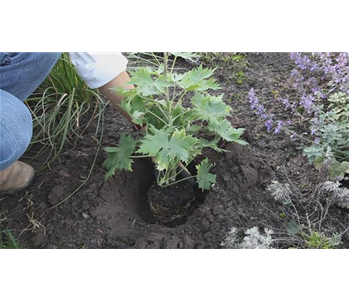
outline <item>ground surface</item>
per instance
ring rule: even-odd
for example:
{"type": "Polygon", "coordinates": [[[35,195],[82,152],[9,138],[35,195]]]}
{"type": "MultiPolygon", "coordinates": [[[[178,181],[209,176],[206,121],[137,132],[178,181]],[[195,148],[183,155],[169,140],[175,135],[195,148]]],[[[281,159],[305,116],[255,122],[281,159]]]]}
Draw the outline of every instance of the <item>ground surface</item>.
{"type": "MultiPolygon", "coordinates": [[[[151,216],[147,202],[147,192],[154,179],[150,165],[145,161],[140,161],[134,165],[134,172],[119,172],[114,180],[104,181],[104,171],[102,164],[106,157],[104,152],[100,151],[90,178],[86,184],[62,204],[59,203],[76,190],[89,174],[99,141],[94,138],[94,124],[79,141],[75,149],[67,151],[53,167],[40,173],[34,187],[18,196],[8,197],[0,202],[0,212],[4,218],[0,226],[13,230],[16,236],[20,236],[21,247],[38,248],[218,248],[227,233],[233,226],[243,230],[256,226],[282,230],[283,226],[279,216],[281,205],[272,200],[266,188],[272,180],[279,177],[280,170],[286,170],[289,177],[296,183],[311,183],[316,173],[303,157],[301,151],[293,141],[285,136],[268,134],[259,118],[255,117],[248,104],[247,93],[252,86],[261,99],[270,97],[270,91],[275,90],[291,93],[286,79],[292,67],[288,54],[284,53],[254,54],[250,53],[245,55],[249,64],[245,72],[245,78],[240,85],[233,79],[232,71],[222,65],[218,67],[215,76],[222,86],[222,90],[225,94],[224,98],[233,108],[231,121],[234,126],[246,128],[245,138],[251,145],[247,147],[231,144],[224,144],[230,152],[223,154],[209,153],[210,158],[216,165],[213,170],[217,175],[217,182],[211,190],[195,202],[189,216],[183,220],[165,225],[156,222],[151,216]]],[[[116,110],[110,107],[106,110],[104,135],[101,146],[115,145],[121,133],[132,130],[116,110]]],[[[339,210],[335,212],[344,224],[347,220],[347,213],[339,210]]]]}

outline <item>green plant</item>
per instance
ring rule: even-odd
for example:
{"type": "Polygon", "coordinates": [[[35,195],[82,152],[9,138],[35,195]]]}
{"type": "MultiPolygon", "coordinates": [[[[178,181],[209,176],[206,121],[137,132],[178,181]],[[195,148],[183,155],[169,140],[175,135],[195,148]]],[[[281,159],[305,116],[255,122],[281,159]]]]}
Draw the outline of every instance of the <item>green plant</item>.
{"type": "Polygon", "coordinates": [[[240,70],[236,72],[235,71],[234,75],[236,79],[236,81],[238,84],[242,84],[245,79],[245,75],[244,71],[240,70]]]}
{"type": "Polygon", "coordinates": [[[325,109],[323,105],[318,108],[318,117],[312,120],[312,125],[310,128],[317,138],[315,143],[304,149],[304,153],[308,158],[310,163],[313,163],[317,167],[321,166],[325,160],[331,160],[331,165],[329,169],[331,180],[337,177],[344,178],[346,174],[349,174],[349,103],[347,99],[347,95],[341,92],[339,92],[331,95],[328,100],[330,104],[325,109]]]}
{"type": "Polygon", "coordinates": [[[45,157],[43,166],[47,166],[57,158],[62,151],[64,146],[69,139],[80,136],[86,129],[92,121],[102,110],[102,102],[98,94],[89,88],[79,77],[74,67],[70,62],[67,53],[64,53],[43,83],[38,89],[26,102],[33,115],[34,123],[34,133],[31,144],[29,149],[29,153],[34,153],[32,158],[45,157]]]}
{"type": "MultiPolygon", "coordinates": [[[[125,97],[121,104],[121,108],[129,114],[135,124],[146,127],[146,132],[138,140],[134,140],[129,136],[122,134],[117,147],[106,147],[108,157],[104,164],[108,171],[105,178],[111,177],[118,170],[132,170],[133,159],[147,157],[153,160],[158,171],[157,184],[163,187],[176,183],[176,177],[183,170],[187,171],[187,167],[197,156],[202,154],[203,148],[210,148],[220,152],[225,150],[219,148],[218,143],[221,139],[242,144],[248,144],[240,139],[244,129],[235,129],[227,119],[230,114],[231,108],[223,102],[223,95],[217,96],[211,95],[207,90],[216,90],[220,87],[212,77],[214,70],[200,66],[190,71],[183,73],[175,72],[176,60],[180,57],[191,61],[197,56],[192,53],[171,53],[174,58],[170,67],[168,53],[164,53],[163,62],[155,69],[151,67],[142,67],[131,73],[131,81],[136,87],[130,91],[120,88],[114,90],[125,97]],[[206,139],[198,135],[205,132],[211,137],[206,139]],[[184,104],[183,100],[185,96],[189,96],[189,103],[184,104]]],[[[196,178],[198,184],[201,189],[209,189],[212,183],[216,181],[216,176],[209,172],[213,165],[209,162],[208,158],[204,158],[200,163],[196,165],[197,173],[189,178],[196,178]]]]}
{"type": "Polygon", "coordinates": [[[20,249],[20,246],[18,242],[11,232],[12,231],[6,230],[2,230],[4,231],[0,231],[0,249],[20,249]]]}
{"type": "Polygon", "coordinates": [[[284,212],[280,212],[279,215],[279,216],[281,219],[285,219],[286,218],[286,214],[284,212]]]}
{"type": "Polygon", "coordinates": [[[341,239],[345,231],[339,233],[333,231],[333,224],[337,216],[332,217],[329,209],[331,205],[335,204],[346,208],[348,204],[348,190],[339,188],[341,183],[336,182],[322,181],[305,194],[296,183],[291,181],[287,175],[288,183],[281,183],[277,181],[273,181],[267,188],[274,200],[283,203],[282,211],[278,217],[285,230],[278,231],[279,236],[273,239],[283,244],[288,248],[292,247],[310,249],[332,249],[337,248],[341,243],[341,239]]]}
{"type": "Polygon", "coordinates": [[[203,52],[199,54],[200,58],[205,65],[210,66],[216,65],[218,63],[224,66],[224,69],[231,71],[231,76],[234,81],[239,84],[243,83],[245,79],[245,72],[244,72],[248,65],[246,58],[243,54],[234,52],[233,53],[225,52],[203,52]]]}
{"type": "Polygon", "coordinates": [[[316,231],[312,231],[308,234],[302,233],[302,234],[305,240],[306,244],[309,249],[336,249],[339,244],[341,243],[341,239],[340,236],[334,236],[331,238],[326,237],[325,235],[320,233],[316,231]]]}

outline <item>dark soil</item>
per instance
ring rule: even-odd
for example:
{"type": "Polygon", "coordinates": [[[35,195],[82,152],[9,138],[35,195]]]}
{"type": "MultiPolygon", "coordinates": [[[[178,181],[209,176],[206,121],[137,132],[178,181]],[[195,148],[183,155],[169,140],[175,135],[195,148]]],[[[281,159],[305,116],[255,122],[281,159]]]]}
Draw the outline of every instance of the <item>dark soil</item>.
{"type": "MultiPolygon", "coordinates": [[[[148,191],[154,180],[153,170],[149,162],[140,160],[134,163],[134,172],[118,172],[113,180],[104,181],[105,170],[101,166],[107,155],[101,150],[97,157],[93,171],[87,183],[76,191],[88,175],[98,147],[98,141],[94,136],[96,123],[92,125],[78,141],[75,149],[67,150],[51,168],[39,173],[37,181],[31,189],[16,196],[4,198],[0,203],[1,227],[11,229],[19,239],[22,247],[35,248],[218,248],[232,227],[244,230],[255,226],[272,228],[276,231],[285,229],[278,214],[282,211],[282,205],[274,201],[266,189],[273,179],[279,178],[280,170],[287,170],[287,176],[298,185],[307,187],[312,185],[318,173],[307,162],[296,142],[285,136],[268,134],[265,129],[262,120],[255,116],[249,107],[247,96],[249,89],[253,86],[261,101],[270,99],[270,91],[277,90],[291,97],[293,92],[287,79],[292,67],[288,53],[269,53],[255,54],[249,53],[245,55],[249,64],[245,72],[245,80],[239,85],[233,78],[231,70],[222,65],[217,68],[215,75],[222,86],[223,97],[233,108],[231,121],[234,126],[246,128],[245,139],[251,144],[247,147],[228,143],[221,145],[231,152],[220,154],[212,152],[207,153],[211,161],[215,163],[213,172],[217,174],[217,182],[207,194],[193,205],[189,215],[178,223],[166,224],[156,221],[151,214],[148,203],[148,191]],[[62,203],[71,193],[75,193],[62,203]]],[[[114,146],[122,133],[132,133],[132,128],[114,108],[108,106],[105,117],[105,128],[101,146],[114,146]]],[[[341,224],[348,224],[348,213],[334,208],[334,212],[341,224]]],[[[340,225],[334,224],[338,229],[343,230],[340,225]]]]}

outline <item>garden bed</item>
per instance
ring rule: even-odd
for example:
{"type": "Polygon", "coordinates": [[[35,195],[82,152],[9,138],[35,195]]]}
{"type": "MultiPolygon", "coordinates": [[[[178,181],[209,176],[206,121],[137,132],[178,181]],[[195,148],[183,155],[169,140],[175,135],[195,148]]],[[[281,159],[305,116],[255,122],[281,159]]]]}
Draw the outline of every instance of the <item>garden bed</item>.
{"type": "MultiPolygon", "coordinates": [[[[230,121],[236,128],[241,127],[247,128],[243,138],[249,142],[249,146],[227,143],[222,144],[230,152],[219,154],[210,151],[206,154],[215,165],[211,172],[217,174],[217,181],[211,189],[200,196],[192,205],[188,215],[183,219],[163,224],[152,217],[147,201],[147,193],[154,180],[154,176],[151,164],[146,160],[137,160],[134,164],[134,172],[118,172],[114,178],[104,181],[105,170],[101,167],[107,155],[100,150],[89,180],[75,194],[62,203],[64,199],[76,190],[87,177],[94,160],[99,141],[94,136],[96,124],[92,124],[74,148],[63,153],[51,168],[39,173],[36,183],[31,189],[16,196],[4,198],[0,203],[0,212],[3,216],[1,226],[11,230],[18,237],[22,247],[35,248],[220,248],[223,240],[232,227],[244,231],[254,226],[270,228],[276,233],[285,231],[284,223],[280,217],[283,207],[271,197],[267,188],[272,181],[287,176],[295,185],[302,186],[304,191],[309,190],[316,184],[317,171],[309,165],[295,141],[284,135],[275,135],[267,133],[262,120],[254,115],[248,104],[248,92],[252,86],[261,100],[270,98],[270,91],[292,93],[291,84],[287,79],[293,66],[288,53],[276,53],[254,54],[250,53],[245,55],[249,65],[244,72],[244,80],[237,81],[231,70],[224,65],[218,65],[214,76],[223,88],[217,94],[224,92],[224,99],[233,109],[230,121]]],[[[132,128],[114,108],[108,107],[105,114],[105,122],[102,147],[116,144],[121,133],[132,133],[132,128]]],[[[343,232],[348,221],[348,213],[344,210],[334,207],[329,209],[333,219],[332,224],[334,231],[343,232]]],[[[274,246],[280,247],[293,246],[281,241],[274,246]]],[[[345,234],[342,240],[346,248],[349,244],[345,234]]]]}

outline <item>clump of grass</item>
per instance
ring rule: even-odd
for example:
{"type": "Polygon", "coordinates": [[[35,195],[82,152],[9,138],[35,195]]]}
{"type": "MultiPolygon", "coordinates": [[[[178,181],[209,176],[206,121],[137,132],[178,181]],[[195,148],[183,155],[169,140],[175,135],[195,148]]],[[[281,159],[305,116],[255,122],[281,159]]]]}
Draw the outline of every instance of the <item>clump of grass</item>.
{"type": "Polygon", "coordinates": [[[10,230],[2,230],[4,231],[0,231],[0,249],[20,249],[20,247],[19,243],[13,235],[10,230]]]}
{"type": "Polygon", "coordinates": [[[103,102],[97,92],[89,88],[79,76],[74,67],[70,62],[67,53],[64,53],[47,78],[34,94],[26,101],[28,106],[32,113],[34,121],[34,135],[29,149],[29,153],[34,153],[30,159],[37,159],[40,157],[44,157],[43,167],[49,166],[61,153],[66,142],[70,142],[74,147],[73,138],[80,137],[93,120],[101,111],[101,102],[103,102]]]}

